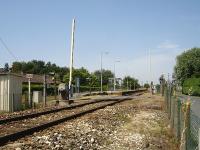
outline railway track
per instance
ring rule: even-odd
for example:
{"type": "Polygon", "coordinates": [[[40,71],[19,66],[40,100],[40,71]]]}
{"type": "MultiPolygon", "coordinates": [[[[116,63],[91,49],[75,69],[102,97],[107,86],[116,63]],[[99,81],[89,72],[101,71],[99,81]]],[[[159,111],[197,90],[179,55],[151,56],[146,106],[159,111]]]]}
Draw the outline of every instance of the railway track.
{"type": "Polygon", "coordinates": [[[0,125],[3,124],[4,124],[14,121],[18,121],[30,118],[40,117],[39,116],[48,114],[53,113],[60,112],[58,111],[68,110],[76,108],[85,106],[86,105],[97,103],[105,101],[110,101],[114,99],[112,98],[108,99],[108,98],[105,99],[98,99],[91,101],[79,104],[76,104],[71,106],[67,106],[59,108],[52,108],[54,109],[39,112],[35,112],[27,114],[25,114],[14,116],[10,116],[6,118],[2,119],[0,119],[0,125]]]}
{"type": "Polygon", "coordinates": [[[105,107],[113,105],[117,103],[124,102],[122,101],[133,99],[133,97],[122,97],[118,98],[113,98],[105,100],[98,100],[81,104],[75,105],[70,107],[66,107],[53,110],[36,113],[30,114],[27,115],[14,117],[1,120],[0,125],[0,146],[4,145],[8,142],[10,141],[14,141],[27,135],[30,135],[38,131],[43,130],[50,127],[58,124],[62,122],[70,120],[95,111],[99,109],[105,108],[105,107]]]}

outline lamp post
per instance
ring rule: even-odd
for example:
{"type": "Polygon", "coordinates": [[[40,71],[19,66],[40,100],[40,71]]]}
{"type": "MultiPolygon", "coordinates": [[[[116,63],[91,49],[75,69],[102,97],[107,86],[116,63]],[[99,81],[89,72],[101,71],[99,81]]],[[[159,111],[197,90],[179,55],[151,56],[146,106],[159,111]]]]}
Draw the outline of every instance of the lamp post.
{"type": "Polygon", "coordinates": [[[128,85],[129,84],[128,77],[127,79],[127,92],[129,90],[128,85]]]}
{"type": "Polygon", "coordinates": [[[115,60],[114,63],[114,92],[116,89],[116,78],[115,67],[115,63],[120,62],[119,60],[115,60]]]}
{"type": "Polygon", "coordinates": [[[108,52],[101,52],[101,94],[103,91],[103,71],[102,66],[103,54],[108,54],[108,52]]]}
{"type": "Polygon", "coordinates": [[[134,80],[134,90],[136,90],[136,84],[134,80]]]}

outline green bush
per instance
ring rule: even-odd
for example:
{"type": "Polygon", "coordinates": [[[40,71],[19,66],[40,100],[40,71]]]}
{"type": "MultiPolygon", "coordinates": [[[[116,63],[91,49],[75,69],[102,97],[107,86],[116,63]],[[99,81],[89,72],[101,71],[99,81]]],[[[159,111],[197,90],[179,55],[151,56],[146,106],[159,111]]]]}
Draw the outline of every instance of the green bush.
{"type": "Polygon", "coordinates": [[[160,93],[160,84],[156,84],[156,87],[157,93],[160,93]]]}
{"type": "MultiPolygon", "coordinates": [[[[31,84],[31,92],[36,91],[43,91],[43,85],[39,84],[31,84]]],[[[54,95],[54,86],[51,86],[46,89],[47,95],[54,95]]],[[[23,94],[26,94],[28,91],[28,84],[23,84],[22,88],[23,94]]]]}
{"type": "Polygon", "coordinates": [[[183,84],[183,94],[187,94],[188,95],[189,94],[193,96],[200,96],[200,78],[188,78],[190,79],[186,79],[183,84]]]}
{"type": "MultiPolygon", "coordinates": [[[[82,92],[89,92],[90,90],[90,86],[80,86],[79,91],[82,92]]],[[[99,91],[100,89],[100,87],[93,87],[92,85],[91,89],[92,93],[94,91],[99,91]]],[[[75,88],[74,91],[75,93],[75,88]]],[[[104,90],[104,87],[103,88],[104,90]]]]}
{"type": "MultiPolygon", "coordinates": [[[[43,85],[33,84],[31,84],[31,91],[42,91],[43,89],[43,85]]],[[[22,89],[23,93],[26,91],[28,91],[28,84],[23,84],[22,89]]]]}

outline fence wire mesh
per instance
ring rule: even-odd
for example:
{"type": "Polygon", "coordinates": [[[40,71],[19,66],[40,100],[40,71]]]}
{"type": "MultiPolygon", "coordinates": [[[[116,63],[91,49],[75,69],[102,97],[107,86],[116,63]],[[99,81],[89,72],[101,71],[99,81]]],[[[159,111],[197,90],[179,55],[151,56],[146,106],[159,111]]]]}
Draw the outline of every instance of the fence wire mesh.
{"type": "Polygon", "coordinates": [[[198,149],[199,134],[197,133],[199,133],[200,123],[200,118],[196,115],[195,114],[191,109],[190,114],[190,125],[189,136],[187,140],[188,141],[187,145],[188,149],[194,150],[198,149]]]}
{"type": "MultiPolygon", "coordinates": [[[[198,150],[199,141],[200,117],[200,116],[196,114],[196,113],[192,108],[191,106],[189,109],[189,113],[186,113],[186,104],[188,97],[189,96],[180,95],[176,95],[175,96],[173,87],[171,84],[167,84],[167,85],[165,89],[164,99],[165,97],[166,110],[168,114],[168,116],[170,120],[170,125],[174,132],[174,134],[176,137],[178,141],[184,145],[182,148],[182,149],[189,150],[198,150]]],[[[200,101],[200,97],[198,100],[200,101]]]]}

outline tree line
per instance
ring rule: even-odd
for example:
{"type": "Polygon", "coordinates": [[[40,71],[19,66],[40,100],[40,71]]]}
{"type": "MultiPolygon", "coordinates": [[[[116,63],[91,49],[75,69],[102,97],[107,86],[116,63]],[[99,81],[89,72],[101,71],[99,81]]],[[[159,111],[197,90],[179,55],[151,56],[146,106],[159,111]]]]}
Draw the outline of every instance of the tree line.
{"type": "MultiPolygon", "coordinates": [[[[61,67],[57,65],[54,63],[49,62],[45,63],[44,61],[40,60],[33,60],[27,62],[21,61],[23,62],[17,61],[13,62],[11,68],[10,66],[10,71],[14,73],[19,73],[28,74],[26,73],[33,74],[38,74],[42,75],[44,74],[49,75],[47,74],[55,73],[55,76],[56,80],[61,82],[68,83],[69,81],[69,68],[67,67],[61,67]]],[[[72,82],[75,86],[76,78],[79,78],[81,86],[85,86],[100,87],[101,74],[101,70],[97,70],[93,72],[89,72],[86,68],[82,67],[80,68],[74,68],[72,74],[73,78],[72,82]]],[[[138,80],[133,77],[127,76],[120,80],[122,81],[121,85],[119,80],[117,80],[117,86],[120,86],[126,89],[128,84],[129,89],[132,89],[140,87],[138,80]]],[[[103,83],[103,88],[107,90],[109,86],[112,87],[113,82],[114,74],[111,70],[107,70],[103,69],[102,71],[103,83]]],[[[8,71],[8,65],[6,62],[5,67],[8,71]]]]}
{"type": "Polygon", "coordinates": [[[174,78],[179,85],[182,86],[182,92],[185,94],[196,95],[200,96],[200,48],[194,47],[196,48],[192,48],[185,51],[181,54],[177,56],[176,60],[176,64],[174,70],[174,78]]]}

